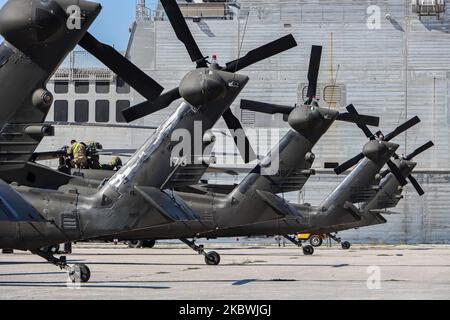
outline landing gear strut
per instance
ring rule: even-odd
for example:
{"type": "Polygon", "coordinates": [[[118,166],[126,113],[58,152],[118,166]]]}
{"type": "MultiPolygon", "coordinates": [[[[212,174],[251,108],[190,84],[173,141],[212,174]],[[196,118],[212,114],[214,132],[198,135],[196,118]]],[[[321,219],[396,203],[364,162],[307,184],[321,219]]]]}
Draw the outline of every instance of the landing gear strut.
{"type": "Polygon", "coordinates": [[[332,239],[336,242],[340,244],[341,244],[342,249],[346,250],[350,249],[351,245],[350,242],[346,241],[342,241],[340,237],[337,236],[337,234],[333,235],[334,234],[328,234],[328,237],[332,239]]]}
{"type": "Polygon", "coordinates": [[[303,253],[305,255],[313,255],[314,251],[314,250],[313,246],[309,245],[303,246],[301,241],[289,235],[284,235],[283,237],[299,247],[302,247],[303,253]]]}
{"type": "Polygon", "coordinates": [[[60,258],[56,258],[52,253],[38,250],[31,252],[47,260],[50,263],[59,267],[63,270],[66,270],[69,274],[70,280],[74,283],[85,283],[89,281],[91,273],[89,269],[86,265],[82,264],[76,264],[72,266],[69,266],[66,261],[66,256],[61,256],[60,258]]]}
{"type": "Polygon", "coordinates": [[[195,241],[191,241],[185,238],[180,238],[179,240],[186,244],[188,246],[199,254],[204,255],[205,259],[205,263],[208,265],[219,265],[220,263],[221,258],[219,254],[218,253],[214,251],[206,252],[203,245],[197,245],[196,246],[195,241]]]}

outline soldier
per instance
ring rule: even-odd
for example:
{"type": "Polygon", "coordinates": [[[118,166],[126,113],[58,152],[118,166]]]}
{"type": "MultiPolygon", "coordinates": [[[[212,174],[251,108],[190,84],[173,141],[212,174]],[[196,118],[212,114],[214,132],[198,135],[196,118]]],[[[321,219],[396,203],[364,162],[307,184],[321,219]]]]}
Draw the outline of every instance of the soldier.
{"type": "Polygon", "coordinates": [[[64,146],[57,152],[59,161],[58,171],[71,175],[71,169],[73,166],[71,159],[68,155],[69,146],[64,146]]]}
{"type": "Polygon", "coordinates": [[[88,168],[91,169],[102,169],[102,165],[100,163],[100,158],[98,154],[97,153],[97,149],[103,149],[102,145],[100,143],[96,142],[88,142],[88,148],[87,152],[88,156],[88,168]]]}
{"type": "Polygon", "coordinates": [[[103,165],[103,169],[108,170],[115,170],[115,171],[119,170],[122,166],[123,165],[122,161],[120,157],[116,157],[109,161],[107,165],[103,165]]]}
{"type": "Polygon", "coordinates": [[[73,161],[74,167],[79,168],[85,168],[87,167],[87,163],[86,146],[85,144],[81,142],[77,142],[76,140],[72,140],[71,142],[71,146],[68,150],[67,153],[69,157],[73,159],[73,161]]]}

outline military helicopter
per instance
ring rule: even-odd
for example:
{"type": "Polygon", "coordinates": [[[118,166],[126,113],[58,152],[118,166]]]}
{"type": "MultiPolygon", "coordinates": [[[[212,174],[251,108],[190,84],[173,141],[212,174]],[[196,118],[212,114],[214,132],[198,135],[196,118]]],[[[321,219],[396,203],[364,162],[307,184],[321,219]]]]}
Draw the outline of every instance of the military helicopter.
{"type": "Polygon", "coordinates": [[[62,179],[30,161],[36,148],[44,136],[54,135],[53,125],[44,122],[54,97],[46,88],[46,84],[68,54],[78,43],[94,55],[144,97],[150,100],[157,98],[163,90],[157,83],[110,46],[100,42],[87,31],[100,12],[102,6],[93,2],[82,0],[50,0],[46,1],[32,0],[28,1],[16,0],[8,0],[0,11],[0,33],[6,39],[0,46],[0,80],[2,84],[0,91],[0,99],[7,102],[0,111],[0,178],[7,182],[16,182],[22,185],[34,184],[41,187],[52,186],[55,177],[58,184],[68,183],[69,177],[62,179]]]}
{"type": "Polygon", "coordinates": [[[0,143],[0,173],[23,168],[42,138],[54,134],[53,127],[43,123],[53,100],[53,96],[46,88],[47,82],[67,55],[83,37],[87,30],[100,12],[100,5],[85,1],[33,1],[9,0],[0,11],[0,32],[6,40],[0,46],[0,80],[2,84],[0,91],[0,99],[5,102],[0,111],[0,122],[1,128],[0,143]],[[66,12],[71,4],[78,4],[81,11],[80,29],[69,30],[66,26],[68,16],[66,12]]]}
{"type": "MultiPolygon", "coordinates": [[[[394,153],[394,159],[387,162],[389,168],[377,175],[375,182],[370,188],[364,189],[360,189],[351,198],[351,203],[360,203],[361,210],[365,213],[360,221],[350,225],[345,225],[338,228],[330,229],[324,229],[313,231],[315,235],[325,234],[333,240],[342,244],[343,249],[349,249],[350,243],[346,241],[343,242],[335,233],[339,231],[384,223],[387,223],[381,214],[393,214],[385,209],[395,207],[402,198],[403,187],[407,184],[406,178],[408,178],[417,192],[419,196],[423,196],[425,192],[411,173],[417,164],[411,161],[413,158],[434,146],[433,142],[429,141],[408,155],[401,157],[394,153]]],[[[367,126],[360,125],[361,129],[370,140],[376,140],[389,141],[399,134],[420,122],[419,117],[414,117],[398,127],[391,133],[385,137],[380,131],[373,134],[367,126]]],[[[338,166],[334,169],[337,175],[342,173],[357,163],[361,158],[361,153],[355,157],[338,166]]],[[[320,246],[322,241],[318,241],[316,246],[320,246]]]]}
{"type": "MultiPolygon", "coordinates": [[[[403,197],[402,194],[404,190],[402,185],[389,168],[377,175],[375,180],[377,183],[365,190],[360,190],[360,192],[352,197],[350,202],[355,203],[360,203],[361,220],[354,223],[347,224],[333,228],[323,228],[309,231],[317,235],[325,234],[337,242],[342,244],[344,249],[348,249],[350,245],[347,241],[342,242],[340,238],[333,234],[345,230],[386,223],[387,222],[383,215],[396,214],[386,210],[395,207],[403,197]]],[[[424,196],[424,191],[418,182],[412,175],[412,173],[417,163],[412,161],[413,158],[434,146],[433,142],[429,141],[406,156],[400,157],[394,154],[394,159],[392,160],[403,177],[402,181],[406,178],[410,179],[419,196],[424,196]]],[[[320,242],[317,246],[321,246],[320,242]]]]}
{"type": "MultiPolygon", "coordinates": [[[[68,189],[50,190],[11,185],[0,181],[0,194],[8,205],[0,220],[0,247],[27,250],[42,257],[51,263],[70,271],[70,276],[73,281],[87,282],[90,277],[89,267],[81,264],[70,267],[64,258],[57,258],[47,252],[42,252],[39,248],[58,243],[87,239],[102,236],[109,236],[128,230],[134,230],[181,221],[187,222],[199,219],[198,215],[179,197],[168,194],[164,190],[178,184],[184,185],[188,181],[177,179],[183,170],[191,168],[180,164],[174,167],[171,163],[171,150],[176,143],[171,138],[171,133],[178,128],[194,133],[194,121],[202,121],[203,137],[222,115],[231,129],[243,128],[228,108],[247,83],[250,78],[236,73],[246,67],[296,46],[297,45],[292,35],[286,36],[250,52],[243,57],[228,63],[224,68],[214,64],[208,67],[207,60],[201,53],[191,34],[176,1],[161,1],[173,27],[177,35],[185,45],[197,69],[188,73],[181,81],[179,88],[174,89],[160,95],[155,99],[153,93],[148,101],[124,111],[125,118],[131,121],[166,107],[173,101],[183,97],[183,101],[175,112],[156,131],[115,175],[97,189],[84,190],[83,195],[78,190],[89,186],[83,185],[74,188],[72,183],[67,186],[68,189]]],[[[87,33],[80,43],[97,57],[107,61],[110,54],[114,56],[107,46],[101,44],[87,33]]],[[[14,24],[21,23],[24,18],[16,12],[21,9],[20,1],[11,1],[11,5],[6,7],[8,15],[13,17],[14,24]]],[[[161,87],[152,80],[152,84],[147,83],[152,93],[161,92],[161,87]]],[[[65,178],[64,174],[52,171],[54,175],[65,178]]],[[[250,152],[243,152],[248,161],[250,152]]],[[[200,176],[205,172],[195,168],[200,176]]],[[[198,155],[184,155],[194,159],[198,155]]]]}

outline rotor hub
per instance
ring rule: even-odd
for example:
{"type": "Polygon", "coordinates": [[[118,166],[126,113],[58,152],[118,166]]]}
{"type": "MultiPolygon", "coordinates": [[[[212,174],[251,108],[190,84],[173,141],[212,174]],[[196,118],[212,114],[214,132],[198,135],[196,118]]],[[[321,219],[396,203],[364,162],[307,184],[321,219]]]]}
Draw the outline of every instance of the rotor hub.
{"type": "Polygon", "coordinates": [[[293,129],[299,132],[306,130],[311,130],[319,127],[324,119],[319,111],[316,107],[304,106],[295,108],[290,114],[289,113],[288,122],[293,129]]]}
{"type": "Polygon", "coordinates": [[[217,71],[206,68],[201,68],[189,72],[182,80],[179,89],[180,94],[182,98],[195,107],[200,107],[207,103],[222,99],[227,95],[227,87],[226,83],[217,71]]]}
{"type": "Polygon", "coordinates": [[[371,140],[364,146],[363,151],[364,156],[369,159],[377,163],[383,160],[392,156],[395,151],[400,146],[394,143],[376,140],[371,140]]]}

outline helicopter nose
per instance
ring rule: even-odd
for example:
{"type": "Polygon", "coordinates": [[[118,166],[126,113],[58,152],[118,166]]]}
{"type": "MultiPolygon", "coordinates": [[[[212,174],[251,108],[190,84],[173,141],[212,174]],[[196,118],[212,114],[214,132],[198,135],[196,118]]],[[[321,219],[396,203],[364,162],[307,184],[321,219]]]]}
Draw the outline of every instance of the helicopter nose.
{"type": "Polygon", "coordinates": [[[299,132],[306,130],[312,130],[317,127],[321,125],[323,118],[321,114],[317,108],[313,107],[309,108],[299,107],[293,110],[289,115],[288,120],[289,125],[295,130],[299,132]]]}
{"type": "Polygon", "coordinates": [[[39,44],[52,42],[64,37],[69,28],[69,19],[78,19],[81,29],[86,22],[90,24],[100,12],[101,8],[100,4],[91,1],[75,0],[9,0],[0,11],[0,34],[9,42],[17,48],[21,50],[25,50],[30,47],[39,44]]]}
{"type": "Polygon", "coordinates": [[[226,95],[227,89],[226,84],[219,74],[210,69],[198,69],[188,73],[181,81],[179,90],[182,97],[189,103],[194,106],[199,107],[205,104],[222,98],[226,95]]]}
{"type": "Polygon", "coordinates": [[[79,0],[78,3],[78,5],[81,9],[89,12],[98,13],[101,9],[102,8],[100,4],[95,2],[83,0],[79,0]]]}
{"type": "Polygon", "coordinates": [[[28,44],[30,45],[46,41],[62,31],[67,17],[65,11],[59,4],[52,0],[42,1],[33,1],[9,0],[0,11],[0,33],[11,43],[23,48],[22,44],[28,44]]]}
{"type": "Polygon", "coordinates": [[[94,18],[99,14],[102,8],[101,4],[95,2],[82,0],[79,0],[77,5],[81,10],[81,12],[90,17],[92,16],[94,18]]]}
{"type": "Polygon", "coordinates": [[[399,145],[394,143],[375,140],[370,141],[364,146],[363,151],[364,156],[373,161],[378,162],[387,157],[392,156],[397,149],[398,149],[399,145]]]}

